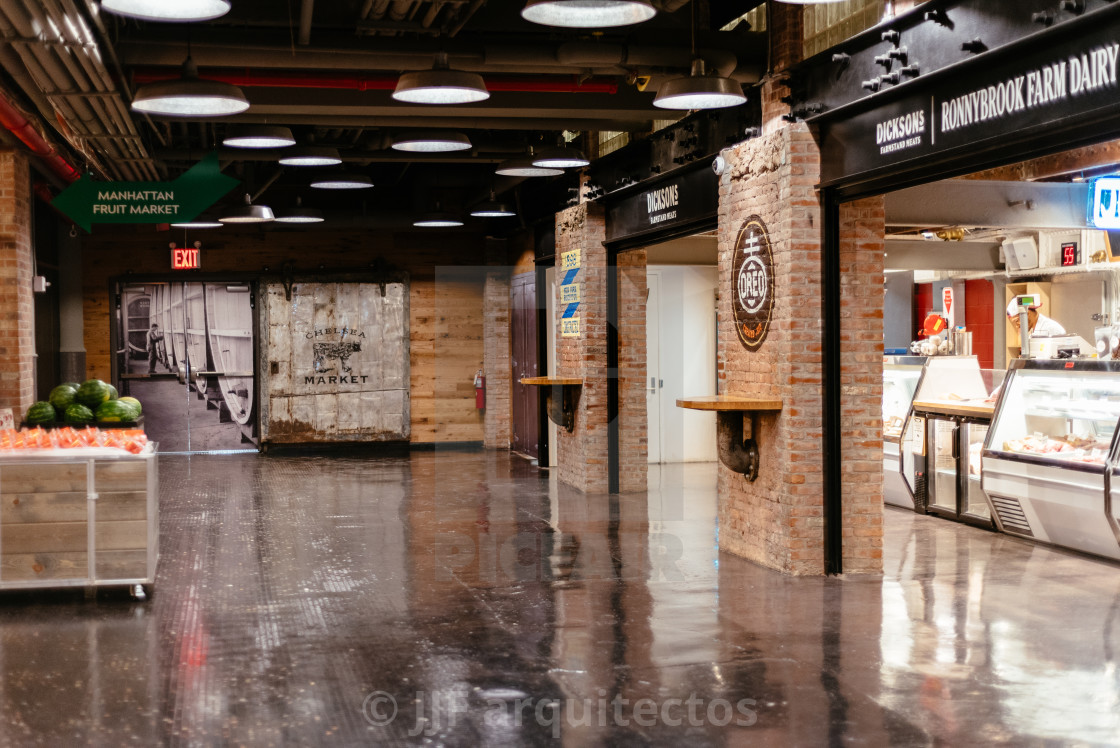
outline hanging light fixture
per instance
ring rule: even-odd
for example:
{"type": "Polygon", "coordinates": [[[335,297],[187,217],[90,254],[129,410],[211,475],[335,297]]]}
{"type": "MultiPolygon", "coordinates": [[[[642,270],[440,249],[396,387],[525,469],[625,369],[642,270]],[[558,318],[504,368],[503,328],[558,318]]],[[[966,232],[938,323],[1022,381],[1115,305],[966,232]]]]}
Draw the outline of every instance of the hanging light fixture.
{"type": "Polygon", "coordinates": [[[188,222],[174,223],[170,224],[172,228],[189,229],[203,229],[220,228],[225,225],[217,220],[210,220],[199,218],[188,222]]]}
{"type": "Polygon", "coordinates": [[[391,148],[395,150],[410,152],[430,153],[468,150],[473,146],[467,136],[458,132],[451,132],[421,131],[394,136],[391,148]]]}
{"type": "Polygon", "coordinates": [[[544,149],[531,160],[534,166],[558,169],[586,167],[591,163],[580,150],[566,145],[544,149]]]}
{"type": "Polygon", "coordinates": [[[141,86],[137,91],[131,106],[135,110],[149,114],[179,117],[201,117],[224,116],[242,113],[251,106],[239,87],[224,82],[199,78],[197,67],[189,55],[183,63],[180,79],[152,83],[141,86]]]}
{"type": "Polygon", "coordinates": [[[459,217],[452,213],[441,210],[437,203],[436,210],[428,212],[424,214],[413,222],[413,227],[440,228],[459,227],[465,225],[459,217]]]}
{"type": "Polygon", "coordinates": [[[211,20],[223,16],[231,10],[231,0],[102,0],[100,9],[114,14],[148,21],[187,22],[211,20]]]}
{"type": "Polygon", "coordinates": [[[341,164],[342,160],[337,149],[330,147],[312,145],[295,147],[286,152],[278,160],[280,164],[288,166],[329,166],[341,164]]]}
{"type": "Polygon", "coordinates": [[[448,57],[445,52],[438,52],[433,67],[429,70],[407,72],[402,74],[392,95],[395,100],[409,103],[432,104],[455,104],[480,102],[490,98],[482,76],[474,73],[449,69],[448,57]]]}
{"type": "Polygon", "coordinates": [[[692,60],[690,76],[665,81],[659,88],[653,104],[659,108],[683,110],[697,110],[732,107],[747,101],[742,92],[742,86],[731,79],[716,75],[707,74],[704,61],[697,55],[696,46],[697,3],[693,2],[690,6],[691,17],[690,42],[692,60]]]}
{"type": "Polygon", "coordinates": [[[269,222],[274,220],[273,211],[268,206],[260,205],[253,205],[249,194],[245,194],[244,204],[219,217],[219,221],[223,223],[233,223],[244,224],[269,222]]]}
{"type": "Polygon", "coordinates": [[[522,17],[531,22],[543,25],[573,28],[602,28],[637,24],[653,18],[657,12],[653,5],[645,0],[530,0],[521,12],[522,17]]]}
{"type": "MultiPolygon", "coordinates": [[[[787,4],[803,5],[820,4],[826,4],[842,2],[845,0],[776,0],[780,2],[787,4]]],[[[889,0],[887,4],[889,5],[889,0]]]]}
{"type": "Polygon", "coordinates": [[[302,197],[297,197],[294,207],[278,212],[275,217],[275,221],[283,223],[316,223],[323,222],[324,218],[322,212],[314,208],[310,208],[302,206],[302,197]]]}
{"type": "Polygon", "coordinates": [[[296,142],[289,127],[268,125],[248,125],[236,126],[231,127],[228,133],[223,139],[223,145],[230,147],[258,149],[284,147],[293,146],[296,142]]]}
{"type": "Polygon", "coordinates": [[[657,107],[668,109],[691,110],[722,108],[736,106],[746,101],[741,85],[730,79],[717,75],[706,74],[704,61],[698,57],[692,61],[692,70],[689,76],[670,80],[661,85],[653,103],[657,107]]]}
{"type": "Polygon", "coordinates": [[[496,174],[504,176],[535,177],[555,176],[563,173],[562,169],[554,167],[535,165],[533,150],[530,146],[529,156],[511,159],[501,162],[495,170],[496,174]]]}
{"type": "Polygon", "coordinates": [[[489,199],[479,204],[470,211],[470,215],[474,217],[488,218],[499,217],[511,217],[517,214],[508,204],[496,201],[495,191],[491,190],[489,199]]]}
{"type": "Polygon", "coordinates": [[[335,189],[339,190],[348,189],[364,189],[374,187],[372,180],[367,176],[363,174],[351,173],[342,173],[331,175],[324,175],[313,180],[309,186],[319,189],[335,189]]]}

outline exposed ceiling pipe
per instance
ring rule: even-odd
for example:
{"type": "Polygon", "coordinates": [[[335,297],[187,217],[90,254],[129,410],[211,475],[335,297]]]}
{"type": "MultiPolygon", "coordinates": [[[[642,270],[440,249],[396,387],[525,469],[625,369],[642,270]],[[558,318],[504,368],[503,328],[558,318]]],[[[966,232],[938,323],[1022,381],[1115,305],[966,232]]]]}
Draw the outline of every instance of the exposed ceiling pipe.
{"type": "MultiPolygon", "coordinates": [[[[398,81],[398,76],[366,76],[322,74],[245,73],[228,73],[207,71],[206,79],[221,81],[242,87],[305,88],[369,91],[376,90],[394,90],[398,81]]],[[[573,77],[568,80],[559,77],[546,79],[516,79],[488,78],[486,84],[489,91],[568,93],[618,93],[618,84],[614,81],[577,80],[573,77]]],[[[145,69],[135,71],[134,80],[140,84],[173,79],[179,76],[164,71],[145,69]]]]}
{"type": "Polygon", "coordinates": [[[81,174],[39,133],[34,126],[16,107],[11,101],[7,93],[0,91],[0,123],[9,130],[49,167],[52,172],[67,183],[75,182],[81,174]]]}
{"type": "MultiPolygon", "coordinates": [[[[452,68],[482,73],[570,74],[619,75],[646,69],[667,71],[688,71],[691,64],[691,51],[686,47],[570,43],[517,46],[462,47],[447,49],[452,68]]],[[[434,55],[430,48],[401,44],[395,48],[384,46],[367,50],[333,50],[312,47],[293,56],[290,50],[267,46],[229,46],[197,43],[192,46],[193,59],[208,68],[251,68],[255,69],[389,71],[430,69],[434,55]]],[[[185,54],[185,47],[172,43],[131,41],[120,44],[122,61],[135,66],[164,66],[178,69],[185,54]]],[[[738,57],[727,50],[708,47],[699,51],[709,66],[726,76],[735,73],[738,57]]]]}
{"type": "Polygon", "coordinates": [[[314,4],[314,0],[302,0],[298,36],[298,44],[305,46],[309,45],[310,41],[314,4]]]}

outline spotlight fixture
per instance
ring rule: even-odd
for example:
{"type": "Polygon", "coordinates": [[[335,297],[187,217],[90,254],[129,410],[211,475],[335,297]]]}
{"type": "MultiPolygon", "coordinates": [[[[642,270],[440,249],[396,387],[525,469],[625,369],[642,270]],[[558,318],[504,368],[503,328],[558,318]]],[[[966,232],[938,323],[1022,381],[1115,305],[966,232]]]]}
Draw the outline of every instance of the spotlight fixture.
{"type": "Polygon", "coordinates": [[[704,61],[698,57],[692,61],[692,70],[689,76],[669,80],[661,85],[653,103],[658,108],[685,110],[698,110],[730,107],[739,105],[746,101],[741,85],[731,79],[706,73],[704,61]]]}
{"type": "Polygon", "coordinates": [[[395,150],[408,152],[429,153],[461,151],[470,149],[472,145],[468,137],[462,133],[454,132],[420,131],[394,136],[391,148],[395,150]]]}
{"type": "Polygon", "coordinates": [[[191,229],[203,229],[220,228],[224,226],[222,222],[215,220],[208,220],[198,218],[189,222],[175,223],[170,224],[172,228],[191,229]]]}
{"type": "Polygon", "coordinates": [[[296,142],[289,127],[266,125],[231,126],[228,134],[223,139],[223,145],[230,147],[258,149],[284,147],[293,146],[296,142]]]}
{"type": "Polygon", "coordinates": [[[287,210],[283,210],[274,217],[277,222],[288,223],[316,223],[323,222],[324,218],[321,211],[313,208],[307,208],[302,205],[302,199],[297,196],[295,206],[287,210]]]}
{"type": "Polygon", "coordinates": [[[335,148],[320,146],[300,146],[292,149],[284,154],[279,160],[280,164],[288,166],[330,166],[343,163],[339,153],[335,148]]]}
{"type": "Polygon", "coordinates": [[[134,110],[149,114],[179,117],[204,117],[234,115],[243,112],[251,106],[242,91],[234,85],[218,81],[199,78],[197,67],[190,56],[183,62],[181,77],[175,80],[155,82],[139,87],[131,105],[134,110]]]}
{"type": "Polygon", "coordinates": [[[252,204],[250,194],[245,194],[244,205],[238,207],[219,217],[219,221],[223,223],[231,223],[246,224],[270,222],[274,220],[274,213],[268,206],[252,204]]]}
{"type": "Polygon", "coordinates": [[[402,74],[392,95],[393,99],[408,103],[431,104],[450,104],[473,103],[487,100],[490,95],[480,74],[449,69],[447,53],[441,52],[436,55],[433,68],[429,70],[413,71],[402,74]]]}
{"type": "Polygon", "coordinates": [[[365,189],[374,187],[372,180],[364,174],[348,173],[324,175],[313,180],[310,185],[312,188],[341,190],[348,189],[365,189]]]}
{"type": "Polygon", "coordinates": [[[533,165],[539,167],[564,169],[565,168],[578,168],[588,166],[590,162],[581,151],[567,145],[544,149],[532,159],[533,165]]]}
{"type": "Polygon", "coordinates": [[[508,204],[496,201],[495,191],[491,190],[489,199],[479,204],[471,210],[470,215],[474,217],[486,218],[499,217],[511,217],[517,214],[508,204]]]}
{"type": "Polygon", "coordinates": [[[231,0],[102,0],[100,9],[114,14],[148,21],[187,22],[211,20],[223,16],[231,10],[231,0]]]}
{"type": "Polygon", "coordinates": [[[528,21],[542,25],[572,28],[600,28],[630,25],[650,20],[657,12],[653,5],[645,0],[530,0],[521,12],[522,17],[528,21]]]}
{"type": "Polygon", "coordinates": [[[459,227],[464,225],[462,221],[455,214],[440,210],[437,205],[437,210],[426,213],[412,223],[414,227],[439,228],[459,227]]]}

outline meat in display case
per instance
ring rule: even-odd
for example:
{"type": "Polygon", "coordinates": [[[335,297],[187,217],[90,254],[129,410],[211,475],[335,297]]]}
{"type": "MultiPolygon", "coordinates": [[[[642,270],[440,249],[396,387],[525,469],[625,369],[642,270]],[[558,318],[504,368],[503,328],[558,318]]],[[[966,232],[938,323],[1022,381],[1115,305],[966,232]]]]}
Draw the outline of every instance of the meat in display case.
{"type": "Polygon", "coordinates": [[[1120,526],[1109,484],[1109,474],[1118,474],[1115,440],[1116,428],[1120,415],[1120,362],[1090,360],[1014,360],[983,454],[984,484],[999,528],[1005,532],[1120,561],[1120,526]]]}
{"type": "Polygon", "coordinates": [[[884,360],[883,385],[883,413],[884,497],[885,503],[913,509],[913,498],[902,477],[904,470],[913,470],[913,453],[901,450],[901,442],[907,417],[927,358],[915,356],[886,356],[884,360]]]}

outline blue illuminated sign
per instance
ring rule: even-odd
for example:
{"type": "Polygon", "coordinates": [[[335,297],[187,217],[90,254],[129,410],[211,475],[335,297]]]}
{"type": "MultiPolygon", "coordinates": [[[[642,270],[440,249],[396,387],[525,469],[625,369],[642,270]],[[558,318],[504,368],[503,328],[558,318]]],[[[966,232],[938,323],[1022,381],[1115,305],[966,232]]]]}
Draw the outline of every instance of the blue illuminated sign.
{"type": "Polygon", "coordinates": [[[1091,183],[1088,217],[1089,224],[1100,229],[1120,229],[1120,177],[1112,176],[1098,178],[1091,183]]]}

